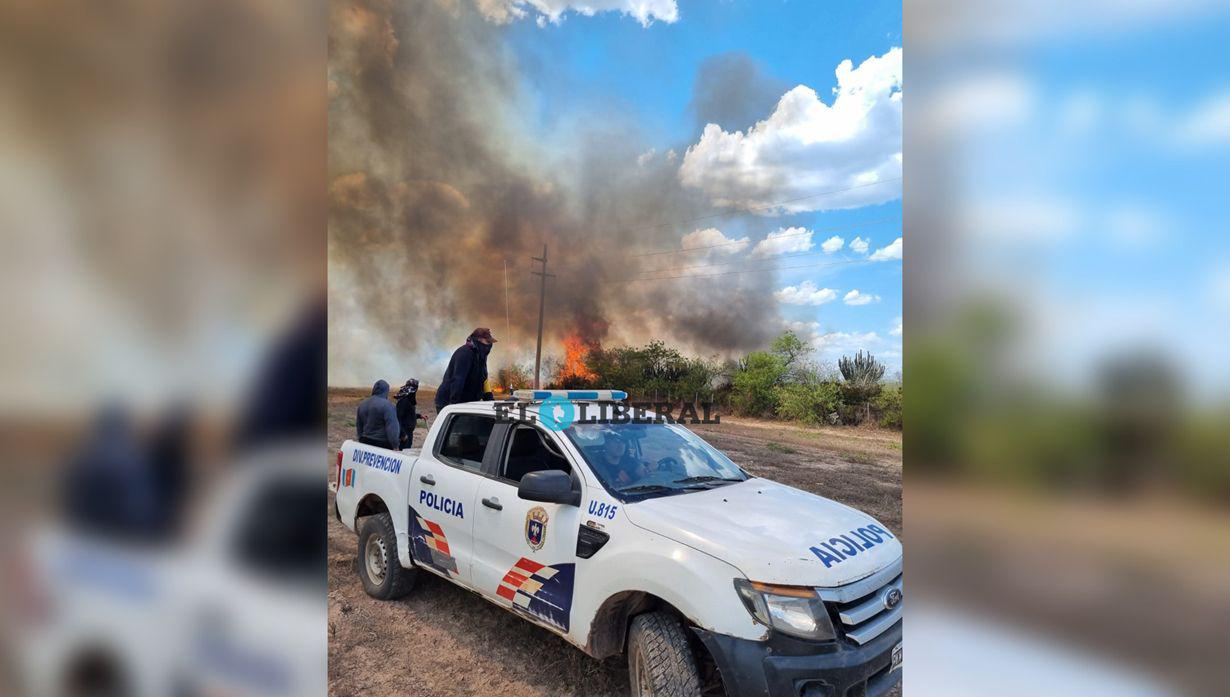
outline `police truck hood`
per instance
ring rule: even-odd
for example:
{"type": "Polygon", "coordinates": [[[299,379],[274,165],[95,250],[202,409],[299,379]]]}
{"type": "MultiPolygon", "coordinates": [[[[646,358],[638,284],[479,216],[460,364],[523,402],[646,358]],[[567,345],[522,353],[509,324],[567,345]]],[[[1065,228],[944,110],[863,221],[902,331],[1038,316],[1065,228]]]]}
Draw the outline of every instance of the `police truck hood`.
{"type": "Polygon", "coordinates": [[[631,523],[726,561],[741,570],[749,579],[767,583],[829,587],[851,583],[874,573],[901,557],[902,547],[894,533],[864,513],[830,500],[765,479],[753,478],[746,481],[702,491],[660,497],[626,505],[625,510],[631,523]]]}

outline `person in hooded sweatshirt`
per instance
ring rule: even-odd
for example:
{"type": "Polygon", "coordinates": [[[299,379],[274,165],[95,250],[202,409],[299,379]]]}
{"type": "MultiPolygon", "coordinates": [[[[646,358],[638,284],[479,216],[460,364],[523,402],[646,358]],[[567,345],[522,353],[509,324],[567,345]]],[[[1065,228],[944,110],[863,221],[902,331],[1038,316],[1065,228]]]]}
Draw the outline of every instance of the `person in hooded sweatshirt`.
{"type": "Polygon", "coordinates": [[[490,329],[481,327],[474,330],[463,345],[454,352],[447,367],[435,397],[435,404],[437,411],[447,405],[475,401],[486,398],[485,385],[488,376],[487,367],[487,359],[493,344],[497,341],[492,335],[490,329]]]}
{"type": "Polygon", "coordinates": [[[417,425],[417,420],[421,419],[426,420],[424,416],[417,412],[417,400],[416,395],[419,384],[418,379],[411,378],[401,387],[395,396],[396,402],[396,412],[401,431],[401,447],[406,450],[412,447],[414,431],[417,425]]]}
{"type": "Polygon", "coordinates": [[[400,437],[401,429],[394,404],[388,400],[389,384],[382,378],[374,384],[371,395],[359,405],[356,416],[356,428],[359,441],[363,444],[393,450],[400,450],[400,437]]]}
{"type": "Polygon", "coordinates": [[[154,481],[153,468],[145,448],[138,436],[134,421],[127,409],[117,404],[109,404],[100,413],[89,436],[69,462],[65,472],[63,496],[65,518],[70,526],[100,536],[124,540],[147,539],[159,520],[159,501],[154,481]]]}

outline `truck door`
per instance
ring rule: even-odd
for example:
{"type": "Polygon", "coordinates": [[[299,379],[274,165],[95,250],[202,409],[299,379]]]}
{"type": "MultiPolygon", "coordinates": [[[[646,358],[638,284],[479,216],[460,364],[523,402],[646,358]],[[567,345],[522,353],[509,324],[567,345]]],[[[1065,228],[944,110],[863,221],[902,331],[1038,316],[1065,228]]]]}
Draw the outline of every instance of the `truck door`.
{"type": "Polygon", "coordinates": [[[519,498],[517,490],[521,477],[530,472],[555,469],[571,473],[576,487],[584,484],[564,454],[554,435],[531,425],[518,425],[510,429],[487,477],[479,484],[474,516],[475,538],[473,573],[475,588],[500,603],[562,633],[569,632],[575,572],[575,554],[581,510],[576,506],[528,501],[519,498]]]}
{"type": "Polygon", "coordinates": [[[449,414],[429,452],[425,448],[411,475],[409,509],[409,529],[411,551],[416,561],[463,585],[472,586],[471,572],[476,496],[478,485],[484,478],[481,473],[483,461],[495,423],[493,415],[462,413],[449,414]]]}

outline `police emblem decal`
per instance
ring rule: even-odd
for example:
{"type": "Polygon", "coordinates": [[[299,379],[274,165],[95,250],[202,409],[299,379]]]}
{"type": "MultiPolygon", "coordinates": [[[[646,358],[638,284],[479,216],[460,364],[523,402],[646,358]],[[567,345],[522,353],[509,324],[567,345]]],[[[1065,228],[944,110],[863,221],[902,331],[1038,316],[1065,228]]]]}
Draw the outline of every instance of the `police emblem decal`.
{"type": "Polygon", "coordinates": [[[534,507],[527,513],[525,527],[525,536],[527,543],[532,550],[536,551],[541,549],[545,543],[546,533],[549,516],[543,507],[534,507]]]}

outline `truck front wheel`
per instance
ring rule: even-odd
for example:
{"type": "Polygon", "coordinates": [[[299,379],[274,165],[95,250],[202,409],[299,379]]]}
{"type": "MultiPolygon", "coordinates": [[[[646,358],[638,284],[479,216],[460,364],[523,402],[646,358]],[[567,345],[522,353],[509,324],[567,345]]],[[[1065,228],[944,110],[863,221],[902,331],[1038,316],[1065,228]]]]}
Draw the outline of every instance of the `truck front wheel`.
{"type": "Polygon", "coordinates": [[[693,697],[701,694],[698,668],[683,625],[675,616],[665,612],[651,612],[635,616],[631,623],[628,644],[629,675],[633,697],[693,697]]]}
{"type": "Polygon", "coordinates": [[[370,596],[382,600],[396,599],[405,595],[413,587],[416,570],[403,568],[399,561],[394,530],[390,515],[383,513],[365,518],[360,528],[358,570],[364,589],[370,596]]]}

